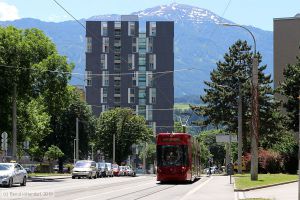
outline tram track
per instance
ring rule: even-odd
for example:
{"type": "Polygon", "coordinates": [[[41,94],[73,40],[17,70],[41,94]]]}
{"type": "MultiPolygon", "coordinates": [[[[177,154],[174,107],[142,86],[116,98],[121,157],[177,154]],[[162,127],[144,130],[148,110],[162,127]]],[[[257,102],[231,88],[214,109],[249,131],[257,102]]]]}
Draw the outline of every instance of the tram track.
{"type": "Polygon", "coordinates": [[[107,200],[124,199],[124,197],[128,197],[132,195],[136,195],[138,193],[142,193],[148,191],[150,191],[145,194],[143,194],[137,197],[131,198],[129,199],[134,200],[142,199],[144,198],[158,193],[169,189],[173,188],[179,184],[175,184],[170,186],[164,187],[162,186],[164,185],[158,185],[139,190],[140,191],[135,191],[124,194],[110,198],[106,199],[107,200]],[[158,190],[152,190],[156,188],[158,188],[158,190]]]}

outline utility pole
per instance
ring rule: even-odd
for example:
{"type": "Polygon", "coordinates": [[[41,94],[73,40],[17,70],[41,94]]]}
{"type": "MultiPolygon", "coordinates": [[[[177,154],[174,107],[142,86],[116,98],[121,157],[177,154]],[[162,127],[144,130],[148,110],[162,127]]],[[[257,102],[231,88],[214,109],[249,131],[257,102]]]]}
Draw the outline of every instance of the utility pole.
{"type": "Polygon", "coordinates": [[[115,163],[115,134],[113,134],[113,163],[115,163]]]}
{"type": "Polygon", "coordinates": [[[252,74],[252,116],[251,123],[252,127],[251,136],[251,180],[257,180],[258,178],[258,147],[259,117],[259,112],[258,91],[258,60],[256,56],[256,52],[255,51],[253,59],[252,74]]]}
{"type": "Polygon", "coordinates": [[[298,200],[300,200],[300,90],[299,92],[299,97],[298,95],[299,103],[299,111],[298,113],[299,117],[298,115],[299,119],[299,123],[298,127],[299,125],[298,140],[298,147],[299,145],[298,152],[298,174],[299,178],[298,183],[298,200]]]}
{"type": "Polygon", "coordinates": [[[239,90],[238,107],[238,173],[241,174],[242,174],[242,149],[243,145],[242,140],[242,97],[241,84],[239,81],[239,90]]]}
{"type": "Polygon", "coordinates": [[[13,138],[12,155],[13,159],[16,160],[17,158],[17,109],[16,100],[17,96],[16,91],[16,83],[14,84],[13,95],[13,120],[12,118],[13,124],[13,131],[12,129],[13,134],[13,138]]]}
{"type": "Polygon", "coordinates": [[[76,162],[76,140],[75,138],[73,142],[74,148],[74,153],[73,151],[74,159],[74,165],[76,162]]]}
{"type": "Polygon", "coordinates": [[[79,159],[79,126],[78,128],[79,124],[79,120],[77,116],[76,121],[76,146],[75,144],[76,148],[76,161],[80,160],[79,159]]]}

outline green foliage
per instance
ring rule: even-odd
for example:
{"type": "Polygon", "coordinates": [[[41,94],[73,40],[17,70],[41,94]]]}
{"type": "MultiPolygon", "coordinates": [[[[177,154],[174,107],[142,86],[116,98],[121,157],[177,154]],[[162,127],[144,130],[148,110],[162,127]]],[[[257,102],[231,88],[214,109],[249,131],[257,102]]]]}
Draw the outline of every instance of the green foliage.
{"type": "Polygon", "coordinates": [[[62,157],[63,155],[64,157],[64,153],[60,150],[60,148],[54,145],[51,145],[45,153],[45,156],[47,159],[52,161],[62,157]]]}
{"type": "Polygon", "coordinates": [[[151,142],[149,144],[148,142],[144,149],[140,152],[139,157],[142,158],[145,156],[148,164],[153,164],[155,159],[156,159],[156,144],[151,142]]]}
{"type": "Polygon", "coordinates": [[[300,97],[300,59],[298,56],[297,58],[297,63],[294,65],[288,65],[285,69],[283,74],[284,74],[285,79],[283,83],[281,83],[280,90],[281,94],[285,96],[288,100],[283,104],[286,109],[288,116],[289,120],[287,124],[288,124],[289,129],[295,131],[296,133],[299,129],[299,105],[300,99],[297,98],[300,97]]]}
{"type": "Polygon", "coordinates": [[[225,145],[216,143],[216,135],[221,134],[222,134],[222,131],[220,130],[208,130],[210,131],[206,131],[200,132],[197,138],[200,144],[201,152],[201,161],[204,165],[208,162],[209,158],[213,158],[214,163],[217,164],[223,164],[225,156],[225,151],[224,146],[225,145]]]}
{"type": "Polygon", "coordinates": [[[131,145],[149,141],[149,140],[153,134],[151,130],[147,127],[145,119],[143,117],[135,115],[133,111],[129,109],[125,108],[117,108],[101,113],[97,121],[96,142],[96,147],[101,150],[110,158],[112,158],[113,140],[113,135],[115,135],[116,155],[116,162],[121,163],[127,156],[131,154],[131,145]]]}
{"type": "Polygon", "coordinates": [[[174,124],[174,132],[178,133],[182,133],[183,132],[183,128],[181,123],[177,121],[175,121],[174,124]]]}
{"type": "MultiPolygon", "coordinates": [[[[224,60],[217,62],[217,68],[211,72],[211,81],[204,83],[209,87],[205,90],[206,94],[200,97],[206,105],[202,106],[195,106],[191,108],[199,115],[204,115],[204,123],[208,125],[211,124],[226,130],[228,132],[237,132],[238,123],[238,107],[239,85],[241,83],[242,105],[243,112],[242,114],[244,139],[249,135],[250,129],[249,125],[251,121],[251,87],[252,65],[252,60],[253,54],[246,41],[241,41],[239,40],[229,48],[229,52],[224,54],[224,60]]],[[[279,103],[274,100],[272,87],[271,86],[272,81],[270,75],[265,75],[264,72],[267,66],[259,66],[259,103],[260,127],[259,136],[262,140],[262,146],[271,146],[284,131],[283,123],[285,118],[279,113],[279,103]]],[[[257,55],[259,63],[263,60],[259,52],[257,55]]],[[[244,145],[244,149],[247,150],[251,147],[244,145]]]]}

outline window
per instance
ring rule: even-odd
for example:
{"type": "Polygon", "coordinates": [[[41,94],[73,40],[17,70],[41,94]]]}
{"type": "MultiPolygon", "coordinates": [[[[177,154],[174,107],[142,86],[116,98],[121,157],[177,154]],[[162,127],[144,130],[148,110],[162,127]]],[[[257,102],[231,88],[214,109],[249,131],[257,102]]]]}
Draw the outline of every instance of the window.
{"type": "Polygon", "coordinates": [[[91,53],[92,51],[92,38],[90,37],[86,37],[86,51],[87,53],[91,53]]]}
{"type": "Polygon", "coordinates": [[[142,116],[146,118],[146,106],[144,105],[138,105],[138,107],[137,111],[138,115],[142,116]]]}
{"type": "Polygon", "coordinates": [[[152,36],[156,36],[156,22],[150,22],[149,25],[150,25],[149,30],[149,35],[152,36]]]}
{"type": "Polygon", "coordinates": [[[157,161],[157,166],[161,167],[162,166],[187,166],[189,162],[188,155],[188,146],[186,145],[158,145],[157,148],[157,156],[158,154],[157,161]]]}
{"type": "Polygon", "coordinates": [[[135,54],[128,54],[128,69],[130,70],[134,70],[135,68],[135,54]]]}
{"type": "Polygon", "coordinates": [[[153,73],[149,71],[147,72],[146,73],[146,86],[148,87],[152,87],[153,85],[153,73]]]}
{"type": "Polygon", "coordinates": [[[153,109],[152,105],[146,105],[146,120],[148,121],[152,121],[153,119],[153,109]]]}
{"type": "Polygon", "coordinates": [[[151,53],[152,51],[153,53],[153,37],[149,37],[150,38],[147,38],[146,44],[147,48],[146,46],[147,49],[147,52],[151,53]]]}
{"type": "Polygon", "coordinates": [[[134,37],[132,39],[132,51],[133,53],[137,53],[138,51],[138,38],[134,37]]]}
{"type": "Polygon", "coordinates": [[[132,86],[138,86],[137,82],[138,72],[134,72],[132,75],[132,86]]]}
{"type": "Polygon", "coordinates": [[[101,60],[100,65],[101,69],[107,69],[107,54],[101,54],[101,60]]]}
{"type": "Polygon", "coordinates": [[[115,36],[121,36],[121,22],[117,21],[119,22],[115,22],[114,24],[115,28],[115,36]]]}
{"type": "Polygon", "coordinates": [[[104,112],[108,110],[108,105],[104,105],[100,106],[102,107],[102,112],[104,112]]]}
{"type": "Polygon", "coordinates": [[[107,36],[108,34],[108,27],[107,22],[101,22],[101,36],[107,36]]]}
{"type": "Polygon", "coordinates": [[[90,71],[85,72],[87,73],[86,78],[87,86],[92,86],[92,72],[90,71]]]}
{"type": "Polygon", "coordinates": [[[155,104],[156,102],[156,88],[149,88],[149,103],[151,104],[155,104]]]}
{"type": "Polygon", "coordinates": [[[114,84],[115,88],[116,86],[120,86],[121,84],[121,77],[118,75],[114,77],[114,84]]]}
{"type": "Polygon", "coordinates": [[[128,22],[128,36],[134,36],[135,34],[135,22],[128,22]]]}
{"type": "Polygon", "coordinates": [[[101,99],[101,103],[107,103],[108,89],[106,86],[105,88],[101,88],[101,97],[100,95],[101,99]]]}
{"type": "Polygon", "coordinates": [[[121,39],[119,38],[115,38],[114,41],[114,45],[115,53],[120,53],[121,51],[121,39]]]}
{"type": "Polygon", "coordinates": [[[135,101],[135,89],[133,88],[128,88],[128,103],[134,103],[135,101]]]}
{"type": "Polygon", "coordinates": [[[139,105],[146,105],[146,90],[144,89],[139,88],[139,96],[138,94],[139,101],[139,105]]]}
{"type": "Polygon", "coordinates": [[[108,86],[109,84],[109,80],[108,71],[102,71],[102,86],[108,86]]]}
{"type": "Polygon", "coordinates": [[[120,95],[121,94],[121,90],[120,87],[116,87],[115,86],[114,91],[115,96],[120,95]]]}
{"type": "Polygon", "coordinates": [[[121,102],[121,98],[118,96],[119,97],[114,97],[114,103],[120,103],[121,102]]]}
{"type": "Polygon", "coordinates": [[[139,73],[138,80],[138,86],[141,87],[146,87],[146,73],[139,73]]]}
{"type": "Polygon", "coordinates": [[[156,54],[149,54],[149,70],[156,70],[156,54]]]}
{"type": "Polygon", "coordinates": [[[103,37],[102,40],[102,52],[105,53],[109,53],[109,38],[107,37],[103,37]]]}

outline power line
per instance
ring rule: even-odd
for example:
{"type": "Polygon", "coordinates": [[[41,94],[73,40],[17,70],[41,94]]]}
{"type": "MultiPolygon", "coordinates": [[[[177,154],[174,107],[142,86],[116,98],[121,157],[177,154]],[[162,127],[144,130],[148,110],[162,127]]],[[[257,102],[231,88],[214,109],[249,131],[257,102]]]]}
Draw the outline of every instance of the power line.
{"type": "MultiPolygon", "coordinates": [[[[0,67],[11,68],[22,69],[26,70],[30,70],[42,72],[57,73],[65,74],[76,75],[86,76],[87,74],[85,73],[68,72],[56,70],[47,70],[32,68],[20,67],[8,65],[1,65],[0,63],[0,67]]],[[[202,69],[192,68],[185,68],[176,70],[171,70],[156,72],[152,72],[152,74],[167,74],[176,72],[189,71],[201,70],[202,69]]],[[[140,71],[134,71],[134,72],[122,73],[104,74],[104,75],[101,73],[88,74],[90,76],[119,76],[130,75],[134,75],[135,73],[135,72],[139,72],[140,74],[140,71]]]]}

